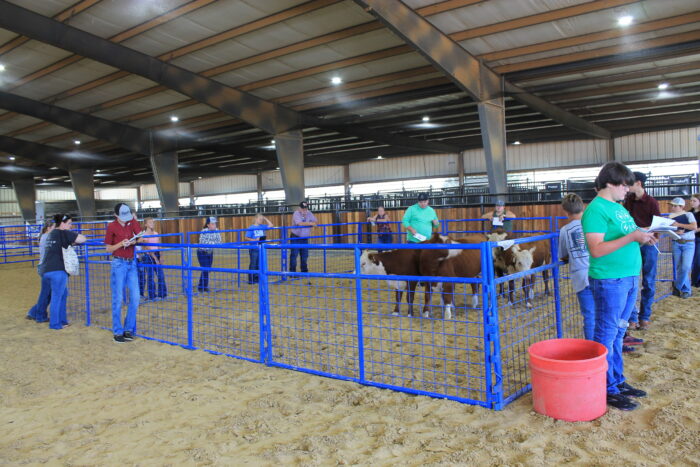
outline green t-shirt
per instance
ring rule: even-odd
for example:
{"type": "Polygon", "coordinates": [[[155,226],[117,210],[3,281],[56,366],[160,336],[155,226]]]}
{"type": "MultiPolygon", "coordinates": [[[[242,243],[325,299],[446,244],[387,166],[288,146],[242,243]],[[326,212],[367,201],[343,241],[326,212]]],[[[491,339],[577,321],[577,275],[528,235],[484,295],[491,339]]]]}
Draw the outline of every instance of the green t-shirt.
{"type": "MultiPolygon", "coordinates": [[[[419,204],[414,204],[407,209],[403,217],[402,222],[403,228],[412,227],[419,233],[423,235],[427,238],[431,238],[433,226],[432,221],[438,219],[437,215],[433,208],[429,206],[421,208],[419,204]]],[[[420,242],[409,232],[407,232],[407,238],[409,242],[420,242]]]]}
{"type": "MultiPolygon", "coordinates": [[[[622,205],[597,196],[586,209],[582,218],[583,233],[604,233],[604,241],[613,241],[626,235],[637,229],[635,222],[629,213],[622,205]]],[[[641,259],[640,247],[637,242],[632,242],[611,253],[601,257],[595,258],[591,255],[589,259],[589,277],[597,279],[614,279],[640,275],[641,259]]]]}

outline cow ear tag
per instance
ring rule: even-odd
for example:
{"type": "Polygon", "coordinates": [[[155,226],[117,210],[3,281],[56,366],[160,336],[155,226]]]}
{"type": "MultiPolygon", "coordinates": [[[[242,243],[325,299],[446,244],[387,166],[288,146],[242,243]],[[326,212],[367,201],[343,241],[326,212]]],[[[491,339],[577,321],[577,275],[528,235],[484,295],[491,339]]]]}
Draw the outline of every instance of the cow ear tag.
{"type": "Polygon", "coordinates": [[[503,240],[498,242],[497,241],[497,245],[505,250],[509,249],[511,247],[515,244],[515,241],[513,240],[503,240]]]}

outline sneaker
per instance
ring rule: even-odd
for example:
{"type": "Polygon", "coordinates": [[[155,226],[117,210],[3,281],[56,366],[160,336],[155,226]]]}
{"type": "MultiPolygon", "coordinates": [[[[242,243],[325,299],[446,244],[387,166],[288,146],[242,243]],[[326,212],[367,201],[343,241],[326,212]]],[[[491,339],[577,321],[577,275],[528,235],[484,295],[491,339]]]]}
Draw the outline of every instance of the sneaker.
{"type": "Polygon", "coordinates": [[[623,382],[617,386],[620,391],[621,395],[629,397],[644,397],[648,394],[644,390],[638,389],[633,387],[627,383],[623,382]]]}
{"type": "Polygon", "coordinates": [[[33,317],[29,315],[27,315],[26,314],[25,319],[35,321],[37,320],[33,317]]]}
{"type": "Polygon", "coordinates": [[[627,397],[621,394],[607,394],[606,400],[607,404],[611,406],[620,410],[628,411],[636,409],[638,406],[638,404],[627,397]]]}
{"type": "Polygon", "coordinates": [[[672,295],[680,298],[681,294],[680,290],[673,286],[672,291],[672,295]]]}
{"type": "Polygon", "coordinates": [[[630,335],[628,335],[623,338],[623,344],[629,346],[640,345],[644,343],[644,339],[636,338],[630,335]]]}
{"type": "Polygon", "coordinates": [[[114,342],[117,343],[124,343],[126,342],[125,338],[121,335],[114,335],[113,338],[114,342]]]}
{"type": "Polygon", "coordinates": [[[630,353],[636,351],[636,350],[634,347],[626,345],[623,345],[622,348],[622,352],[625,353],[630,353]]]}
{"type": "Polygon", "coordinates": [[[126,341],[132,341],[134,338],[131,332],[125,331],[123,335],[123,339],[126,341]]]}
{"type": "Polygon", "coordinates": [[[640,321],[638,329],[641,331],[645,331],[649,329],[650,322],[648,321],[640,321]]]}
{"type": "Polygon", "coordinates": [[[686,299],[691,297],[691,293],[689,292],[682,292],[680,296],[682,299],[686,299]]]}

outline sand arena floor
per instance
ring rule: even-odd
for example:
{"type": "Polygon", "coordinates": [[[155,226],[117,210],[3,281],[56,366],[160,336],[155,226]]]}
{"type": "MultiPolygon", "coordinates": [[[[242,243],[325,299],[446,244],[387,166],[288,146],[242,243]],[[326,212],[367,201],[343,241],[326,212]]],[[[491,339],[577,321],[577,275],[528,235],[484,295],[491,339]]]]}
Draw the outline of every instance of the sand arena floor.
{"type": "MultiPolygon", "coordinates": [[[[699,373],[698,345],[700,297],[684,300],[672,297],[657,305],[652,329],[642,335],[648,342],[626,360],[626,372],[631,382],[650,391],[641,408],[631,413],[612,411],[592,423],[562,423],[534,413],[529,393],[499,412],[449,401],[410,395],[261,365],[141,339],[117,347],[106,330],[76,324],[59,332],[23,319],[38,294],[38,277],[30,266],[0,265],[0,328],[3,334],[0,418],[0,463],[11,465],[47,463],[53,465],[111,465],[119,463],[146,465],[269,465],[290,464],[313,465],[347,464],[382,465],[537,465],[576,462],[582,465],[699,465],[700,435],[698,400],[695,395],[699,373]]],[[[323,306],[320,297],[311,309],[323,306]]]]}

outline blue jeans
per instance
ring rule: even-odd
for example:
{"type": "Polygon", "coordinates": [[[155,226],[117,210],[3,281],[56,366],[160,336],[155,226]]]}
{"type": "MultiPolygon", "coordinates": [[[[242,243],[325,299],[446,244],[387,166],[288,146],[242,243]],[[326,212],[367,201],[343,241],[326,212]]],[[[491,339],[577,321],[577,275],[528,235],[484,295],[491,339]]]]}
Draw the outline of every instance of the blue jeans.
{"type": "Polygon", "coordinates": [[[590,285],[578,292],[577,295],[581,313],[583,317],[584,331],[584,336],[586,340],[594,340],[595,322],[595,303],[592,291],[590,285]]]}
{"type": "Polygon", "coordinates": [[[622,341],[628,325],[628,321],[634,307],[638,291],[638,276],[630,276],[625,278],[613,279],[590,279],[590,287],[593,294],[595,305],[595,323],[594,340],[604,345],[608,349],[607,360],[608,365],[606,377],[608,394],[619,394],[618,385],[625,381],[624,372],[624,366],[622,354],[622,341]]]}
{"type": "Polygon", "coordinates": [[[41,277],[41,287],[37,303],[28,311],[28,316],[38,322],[44,322],[48,321],[47,308],[49,304],[51,296],[51,284],[48,278],[43,275],[41,277]]]}
{"type": "Polygon", "coordinates": [[[147,287],[148,297],[151,300],[157,297],[159,298],[163,298],[167,296],[167,289],[163,269],[157,266],[155,260],[150,254],[144,253],[139,256],[139,291],[142,296],[145,296],[147,287]],[[146,265],[153,265],[156,267],[146,267],[140,266],[141,264],[146,265]],[[153,276],[157,276],[157,288],[156,286],[156,282],[153,276]]]}
{"type": "MultiPolygon", "coordinates": [[[[249,249],[249,258],[250,260],[248,270],[257,270],[259,267],[259,251],[256,244],[256,246],[249,249]]],[[[258,283],[259,279],[258,274],[254,273],[248,273],[248,283],[252,284],[253,283],[258,283]]]]}
{"type": "Polygon", "coordinates": [[[690,273],[695,251],[695,246],[694,242],[680,243],[674,240],[672,249],[675,274],[674,286],[682,293],[691,293],[690,273]]]}
{"type": "Polygon", "coordinates": [[[121,335],[125,332],[135,333],[136,327],[136,318],[140,297],[138,279],[138,265],[136,260],[127,260],[113,256],[111,263],[112,317],[113,335],[121,335]],[[123,323],[121,315],[123,298],[125,288],[128,288],[128,300],[126,317],[123,323]]]}
{"type": "Polygon", "coordinates": [[[392,243],[392,233],[382,233],[378,234],[378,239],[379,243],[392,243]]]}
{"type": "Polygon", "coordinates": [[[68,275],[65,271],[52,271],[45,272],[43,278],[46,278],[50,284],[51,293],[50,316],[49,326],[51,329],[60,330],[63,326],[68,324],[66,308],[66,304],[68,293],[67,285],[68,275]]]}
{"type": "Polygon", "coordinates": [[[640,247],[642,259],[642,288],[640,306],[639,312],[635,306],[630,318],[630,322],[635,323],[642,321],[649,321],[652,313],[652,304],[654,303],[655,291],[655,284],[657,267],[658,251],[654,246],[648,245],[644,245],[640,247]]]}
{"type": "MultiPolygon", "coordinates": [[[[210,268],[213,263],[213,252],[209,253],[203,250],[197,249],[197,256],[200,267],[205,268],[210,268]]],[[[201,292],[209,290],[209,277],[210,271],[201,271],[197,289],[201,292]]]]}
{"type": "Polygon", "coordinates": [[[700,287],[700,234],[696,233],[695,248],[691,276],[691,285],[695,287],[700,287]]]}
{"type": "MultiPolygon", "coordinates": [[[[292,248],[290,252],[289,263],[289,272],[296,272],[296,259],[297,253],[300,257],[301,263],[301,272],[304,273],[308,272],[308,266],[307,262],[308,258],[309,250],[305,248],[292,248]]],[[[290,243],[295,244],[308,244],[308,238],[303,238],[297,237],[292,234],[289,240],[290,243]]]]}

